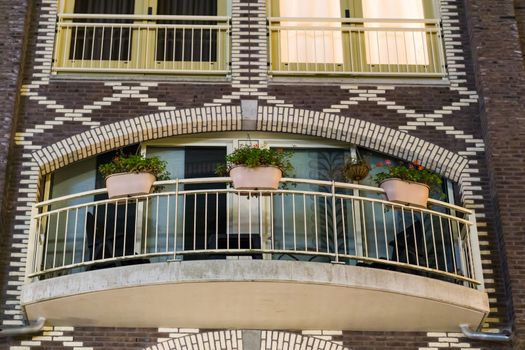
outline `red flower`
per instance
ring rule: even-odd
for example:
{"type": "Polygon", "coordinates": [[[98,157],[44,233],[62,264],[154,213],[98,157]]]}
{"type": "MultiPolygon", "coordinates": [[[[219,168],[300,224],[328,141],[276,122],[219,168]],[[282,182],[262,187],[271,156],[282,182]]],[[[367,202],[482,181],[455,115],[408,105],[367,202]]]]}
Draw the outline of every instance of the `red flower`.
{"type": "Polygon", "coordinates": [[[418,166],[418,170],[424,170],[424,167],[422,166],[418,166]]]}
{"type": "Polygon", "coordinates": [[[418,160],[414,160],[413,163],[415,165],[419,165],[420,161],[418,160]]]}

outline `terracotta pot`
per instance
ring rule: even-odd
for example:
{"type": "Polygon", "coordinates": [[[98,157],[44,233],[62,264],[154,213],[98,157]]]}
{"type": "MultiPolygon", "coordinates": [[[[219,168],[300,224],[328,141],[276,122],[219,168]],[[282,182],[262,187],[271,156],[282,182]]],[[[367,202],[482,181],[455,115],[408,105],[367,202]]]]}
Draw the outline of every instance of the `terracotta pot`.
{"type": "Polygon", "coordinates": [[[118,173],[106,177],[106,186],[109,198],[116,198],[130,196],[147,194],[151,192],[152,186],[156,179],[155,176],[149,173],[118,173]]]}
{"type": "Polygon", "coordinates": [[[248,190],[276,190],[282,177],[282,172],[279,168],[273,167],[261,167],[251,168],[240,166],[230,169],[230,175],[235,189],[248,190]]]}
{"type": "Polygon", "coordinates": [[[345,175],[348,180],[357,181],[359,181],[365,178],[368,174],[370,170],[370,169],[369,165],[365,164],[350,164],[345,167],[345,175]]]}
{"type": "Polygon", "coordinates": [[[430,189],[426,184],[406,181],[396,178],[391,178],[384,181],[379,186],[384,189],[388,200],[392,202],[426,208],[430,189]]]}

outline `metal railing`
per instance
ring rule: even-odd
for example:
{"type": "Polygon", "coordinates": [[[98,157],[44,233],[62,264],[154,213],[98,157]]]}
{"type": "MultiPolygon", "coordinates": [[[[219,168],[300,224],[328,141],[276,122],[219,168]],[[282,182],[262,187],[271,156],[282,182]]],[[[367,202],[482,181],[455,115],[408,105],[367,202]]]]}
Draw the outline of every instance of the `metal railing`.
{"type": "Polygon", "coordinates": [[[271,40],[269,57],[271,73],[277,75],[307,75],[312,74],[335,75],[370,76],[443,77],[446,73],[441,30],[439,19],[383,19],[345,18],[295,18],[273,17],[269,19],[269,32],[271,40]]]}
{"type": "Polygon", "coordinates": [[[229,17],[213,16],[176,16],[81,14],[60,14],[57,26],[57,36],[53,68],[54,72],[102,72],[185,74],[225,74],[229,73],[230,51],[230,30],[229,17]]]}
{"type": "Polygon", "coordinates": [[[219,259],[228,258],[271,259],[345,263],[360,266],[393,270],[437,278],[474,287],[483,284],[475,219],[471,211],[447,203],[431,200],[432,209],[410,207],[386,201],[382,189],[338,182],[297,179],[283,179],[284,188],[269,192],[239,191],[229,187],[230,178],[205,178],[156,182],[157,186],[163,186],[162,192],[120,199],[105,199],[105,189],[81,193],[50,200],[36,204],[33,210],[28,258],[28,278],[43,278],[93,269],[124,265],[180,259],[219,259]]]}

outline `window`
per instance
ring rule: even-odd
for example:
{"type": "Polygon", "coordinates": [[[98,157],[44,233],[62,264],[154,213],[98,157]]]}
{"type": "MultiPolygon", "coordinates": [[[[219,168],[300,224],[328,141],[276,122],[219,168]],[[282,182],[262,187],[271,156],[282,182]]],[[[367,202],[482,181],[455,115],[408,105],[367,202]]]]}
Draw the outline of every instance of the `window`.
{"type": "Polygon", "coordinates": [[[196,73],[223,74],[228,71],[229,53],[229,29],[226,0],[83,0],[62,0],[60,4],[54,67],[55,72],[101,72],[156,73],[196,73]]]}
{"type": "Polygon", "coordinates": [[[269,18],[271,39],[270,50],[271,71],[275,74],[339,74],[368,75],[443,76],[445,72],[440,26],[438,18],[439,8],[436,0],[329,0],[325,1],[307,0],[270,0],[269,18]]]}

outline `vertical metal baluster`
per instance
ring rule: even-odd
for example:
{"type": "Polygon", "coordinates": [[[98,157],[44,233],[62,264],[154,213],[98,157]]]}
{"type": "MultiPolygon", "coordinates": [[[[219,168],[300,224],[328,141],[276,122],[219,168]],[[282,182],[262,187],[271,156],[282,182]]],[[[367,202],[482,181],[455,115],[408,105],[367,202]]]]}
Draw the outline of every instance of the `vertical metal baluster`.
{"type": "Polygon", "coordinates": [[[77,232],[78,222],[78,213],[79,209],[78,206],[75,210],[75,215],[74,234],[73,241],[72,258],[71,263],[73,264],[75,263],[76,243],[77,232]]]}
{"type": "Polygon", "coordinates": [[[263,193],[260,191],[258,195],[257,202],[258,200],[259,215],[258,213],[259,219],[259,249],[263,250],[263,247],[264,248],[268,249],[265,247],[263,233],[264,228],[263,227],[263,211],[262,204],[263,206],[262,197],[263,193]]]}
{"type": "Polygon", "coordinates": [[[319,252],[319,246],[318,227],[318,214],[317,210],[318,202],[318,196],[316,195],[315,194],[313,198],[314,200],[314,220],[315,232],[315,236],[316,252],[319,252]]]}
{"type": "MultiPolygon", "coordinates": [[[[241,212],[240,200],[240,196],[238,196],[237,205],[237,225],[238,243],[237,245],[239,246],[236,248],[240,250],[240,243],[241,219],[240,210],[241,212]]],[[[248,197],[249,199],[249,196],[248,197]]]]}
{"type": "Polygon", "coordinates": [[[138,222],[137,218],[139,217],[139,203],[137,197],[135,200],[135,212],[134,229],[134,233],[133,250],[134,250],[133,254],[135,254],[137,250],[140,254],[140,244],[139,247],[135,247],[135,246],[137,243],[137,230],[138,222]]]}
{"type": "Polygon", "coordinates": [[[163,55],[163,69],[166,70],[167,55],[167,51],[168,33],[168,26],[164,27],[164,50],[163,55]]]}
{"type": "Polygon", "coordinates": [[[403,232],[405,247],[406,259],[406,263],[409,264],[410,264],[408,246],[406,228],[406,224],[404,208],[402,206],[401,208],[402,216],[403,228],[403,232]]]}
{"type": "Polygon", "coordinates": [[[127,256],[126,251],[127,235],[127,231],[128,207],[128,203],[129,201],[127,197],[125,199],[125,209],[124,222],[124,226],[123,230],[124,234],[123,247],[122,256],[127,256]]]}
{"type": "Polygon", "coordinates": [[[208,57],[208,70],[213,70],[211,69],[212,65],[212,49],[213,29],[210,27],[208,31],[209,38],[208,57]]]}
{"type": "Polygon", "coordinates": [[[50,228],[51,216],[53,214],[47,214],[46,217],[47,223],[46,221],[45,238],[45,245],[44,258],[43,269],[46,269],[47,265],[47,258],[49,251],[49,241],[50,231],[49,233],[50,228]]]}
{"type": "Polygon", "coordinates": [[[113,50],[113,43],[114,27],[115,26],[111,25],[110,44],[110,48],[108,62],[109,60],[109,66],[111,65],[113,50]]]}
{"type": "Polygon", "coordinates": [[[176,48],[177,44],[176,40],[177,36],[177,29],[175,26],[173,29],[173,46],[172,55],[173,53],[172,60],[172,69],[175,70],[176,66],[176,48]]]}
{"type": "Polygon", "coordinates": [[[56,266],[56,257],[57,251],[58,235],[60,219],[60,211],[58,211],[56,215],[57,215],[57,222],[55,232],[55,239],[53,257],[53,268],[57,267],[56,266]]]}
{"type": "Polygon", "coordinates": [[[204,231],[204,250],[207,250],[208,246],[208,193],[205,193],[205,207],[204,222],[205,226],[204,231]]]}
{"type": "Polygon", "coordinates": [[[439,269],[439,264],[437,254],[437,248],[435,238],[435,232],[434,227],[433,216],[434,215],[430,214],[431,228],[433,244],[434,253],[435,263],[436,264],[435,267],[438,271],[439,269]]]}
{"type": "Polygon", "coordinates": [[[66,220],[64,228],[64,236],[63,253],[62,266],[65,266],[65,262],[67,246],[67,236],[69,221],[69,210],[66,210],[66,220]]]}
{"type": "Polygon", "coordinates": [[[194,27],[192,27],[191,30],[191,48],[190,65],[192,71],[194,68],[194,48],[195,36],[194,27]]]}
{"type": "MultiPolygon", "coordinates": [[[[145,235],[144,244],[144,248],[142,253],[145,254],[149,253],[148,252],[147,248],[148,236],[148,230],[149,224],[147,220],[145,222],[144,228],[145,232],[144,237],[145,235]]],[[[146,207],[145,214],[147,218],[149,215],[149,197],[146,197],[146,207]]]]}
{"type": "Polygon", "coordinates": [[[112,257],[115,257],[116,243],[117,224],[118,210],[118,204],[119,203],[115,202],[114,223],[114,231],[113,242],[112,257]]]}
{"type": "MultiPolygon", "coordinates": [[[[382,54],[379,42],[380,42],[379,33],[380,33],[379,31],[375,31],[376,37],[377,50],[379,62],[378,66],[379,68],[379,72],[382,72],[382,68],[383,64],[382,54]]],[[[386,63],[388,67],[388,57],[386,63]]],[[[386,42],[386,46],[388,47],[388,42],[386,42]]]]}
{"type": "Polygon", "coordinates": [[[429,268],[429,264],[428,259],[429,261],[427,245],[426,240],[426,232],[424,222],[424,216],[423,211],[420,211],[421,219],[421,223],[423,239],[425,255],[426,263],[427,268],[429,268]]]}
{"type": "Polygon", "coordinates": [[[103,229],[103,240],[102,255],[102,259],[106,258],[105,257],[106,240],[107,222],[108,203],[106,201],[105,206],[104,220],[103,229]]]}
{"type": "Polygon", "coordinates": [[[82,254],[82,258],[81,262],[83,263],[85,260],[85,251],[87,247],[86,248],[87,229],[87,221],[88,207],[90,206],[86,206],[85,208],[84,219],[84,231],[83,235],[82,254]]]}
{"type": "Polygon", "coordinates": [[[200,32],[200,40],[199,51],[200,59],[199,66],[199,70],[203,71],[202,67],[203,61],[203,38],[204,28],[201,27],[200,32]]]}
{"type": "Polygon", "coordinates": [[[285,250],[286,248],[286,243],[285,226],[285,222],[284,197],[284,193],[282,193],[281,196],[281,206],[282,216],[281,214],[282,220],[282,227],[283,233],[282,231],[283,239],[283,245],[282,249],[285,250]]]}
{"type": "Polygon", "coordinates": [[[398,37],[397,33],[394,32],[394,41],[395,53],[396,59],[397,71],[399,74],[400,70],[400,60],[401,62],[399,55],[398,41],[397,37],[398,37]]]}
{"type": "Polygon", "coordinates": [[[342,222],[343,240],[343,244],[344,254],[348,254],[347,247],[346,227],[345,224],[345,218],[344,203],[343,198],[340,198],[341,212],[342,222]]]}
{"type": "Polygon", "coordinates": [[[95,250],[97,239],[97,233],[98,215],[98,204],[95,204],[95,223],[93,226],[93,251],[91,257],[91,261],[95,261],[95,250]]]}
{"type": "Polygon", "coordinates": [[[155,216],[155,247],[154,252],[157,253],[158,253],[158,248],[159,228],[159,214],[160,200],[160,196],[158,195],[156,196],[155,197],[156,201],[155,216]]]}
{"type": "Polygon", "coordinates": [[[383,226],[384,232],[385,246],[386,260],[390,260],[389,256],[388,241],[386,224],[385,207],[384,203],[381,203],[382,214],[383,226]]]}
{"type": "MultiPolygon", "coordinates": [[[[75,61],[77,53],[77,51],[76,50],[78,38],[78,27],[76,24],[74,28],[75,31],[73,47],[73,54],[72,56],[75,61]]],[[[64,52],[66,51],[65,49],[64,52]]],[[[65,64],[65,61],[64,62],[65,64]]]]}
{"type": "Polygon", "coordinates": [[[454,273],[457,274],[457,262],[456,260],[454,242],[453,235],[450,218],[446,219],[448,220],[449,232],[451,243],[453,261],[454,273]]]}
{"type": "Polygon", "coordinates": [[[306,220],[307,215],[306,208],[306,196],[303,192],[303,215],[304,233],[304,251],[308,251],[307,228],[307,218],[306,220]]]}
{"type": "MultiPolygon", "coordinates": [[[[229,250],[230,230],[230,209],[231,207],[233,211],[233,197],[231,193],[232,192],[227,192],[226,203],[227,201],[226,215],[227,219],[226,220],[227,225],[226,226],[226,242],[227,250],[229,250]],[[230,202],[231,200],[231,204],[230,206],[230,202]]],[[[231,223],[233,229],[233,223],[234,221],[232,216],[232,218],[231,223]]],[[[232,215],[233,217],[233,212],[232,215]]]]}
{"type": "Polygon", "coordinates": [[[170,217],[169,213],[170,209],[170,201],[171,195],[167,194],[169,195],[166,195],[167,204],[166,209],[166,222],[165,245],[165,253],[168,253],[169,251],[169,231],[170,217]]]}
{"type": "Polygon", "coordinates": [[[399,247],[398,242],[397,231],[395,213],[395,206],[392,205],[392,217],[393,225],[394,233],[393,231],[395,247],[396,255],[396,261],[399,262],[399,247]]]}
{"type": "Polygon", "coordinates": [[[194,208],[193,227],[193,249],[195,252],[196,248],[197,232],[196,221],[197,223],[197,193],[194,193],[194,208]]]}
{"type": "Polygon", "coordinates": [[[82,47],[81,65],[82,68],[84,68],[85,61],[85,52],[87,41],[87,26],[84,26],[84,35],[82,47]]]}
{"type": "MultiPolygon", "coordinates": [[[[102,33],[101,44],[100,53],[99,64],[99,68],[102,68],[103,66],[102,62],[103,60],[104,39],[105,33],[105,28],[106,27],[102,26],[102,33]]],[[[104,252],[103,253],[104,255],[104,252]]]]}
{"type": "Polygon", "coordinates": [[[442,222],[442,218],[441,216],[439,217],[440,223],[440,227],[442,243],[442,247],[444,256],[444,259],[445,271],[448,272],[448,266],[446,250],[445,243],[444,231],[442,222]]]}
{"type": "Polygon", "coordinates": [[[186,250],[185,245],[185,236],[186,230],[185,232],[186,224],[186,215],[185,215],[187,207],[186,203],[187,201],[187,195],[185,192],[183,195],[183,199],[182,218],[182,251],[184,251],[186,250]]]}
{"type": "Polygon", "coordinates": [[[270,249],[274,250],[275,248],[275,244],[274,216],[274,196],[273,192],[271,193],[270,194],[270,227],[271,241],[271,245],[270,249]]]}
{"type": "Polygon", "coordinates": [[[414,239],[414,243],[416,259],[416,265],[420,267],[419,258],[418,245],[416,233],[415,223],[414,210],[412,209],[411,208],[412,227],[413,235],[414,239]]]}
{"type": "Polygon", "coordinates": [[[328,204],[327,198],[328,197],[324,196],[325,218],[325,232],[327,249],[326,253],[330,253],[330,243],[329,238],[328,219],[329,219],[327,207],[328,207],[327,202],[328,204]]]}
{"type": "MultiPolygon", "coordinates": [[[[216,192],[216,205],[215,210],[216,216],[215,220],[216,224],[215,239],[216,240],[215,245],[215,249],[218,249],[218,245],[219,229],[219,218],[218,214],[219,208],[219,192],[216,192]]],[[[227,208],[226,209],[227,211],[227,208]]]]}
{"type": "Polygon", "coordinates": [[[251,245],[252,235],[252,193],[251,190],[248,194],[248,212],[249,210],[248,219],[248,229],[249,237],[248,235],[249,241],[249,249],[252,249],[252,243],[251,245]]]}
{"type": "Polygon", "coordinates": [[[349,200],[351,201],[352,221],[352,226],[353,234],[352,234],[354,242],[354,254],[357,255],[359,250],[358,247],[358,242],[357,233],[358,231],[357,227],[357,223],[356,210],[355,212],[356,201],[353,197],[349,200]]]}
{"type": "Polygon", "coordinates": [[[365,207],[365,203],[363,199],[360,199],[361,207],[362,221],[363,227],[364,245],[365,247],[364,252],[364,256],[367,257],[368,257],[368,233],[366,227],[365,207]]]}
{"type": "MultiPolygon", "coordinates": [[[[65,49],[64,49],[62,54],[63,58],[62,58],[64,65],[66,65],[67,59],[67,53],[65,49]]],[[[71,33],[72,27],[68,27],[67,31],[66,29],[65,41],[66,43],[68,42],[67,39],[68,33],[71,33]]],[[[72,34],[69,34],[70,38],[72,34]]],[[[73,58],[75,57],[73,54],[73,58]]],[[[71,39],[72,38],[68,39],[71,40],[71,39]]]]}
{"type": "Polygon", "coordinates": [[[297,240],[296,219],[296,212],[295,199],[295,195],[296,194],[292,193],[292,211],[293,229],[293,237],[294,251],[297,251],[297,240]]]}
{"type": "Polygon", "coordinates": [[[376,254],[375,258],[379,259],[380,255],[379,256],[378,242],[378,238],[376,221],[375,208],[375,204],[374,202],[370,202],[372,209],[373,230],[374,234],[374,239],[376,254]]]}
{"type": "Polygon", "coordinates": [[[118,46],[119,44],[118,53],[118,68],[120,69],[122,65],[122,51],[123,33],[123,25],[120,25],[119,30],[119,41],[118,46]]]}
{"type": "Polygon", "coordinates": [[[175,196],[175,208],[174,229],[174,244],[173,255],[173,259],[175,259],[177,254],[177,236],[178,230],[179,204],[179,180],[177,177],[176,181],[175,196]]]}

